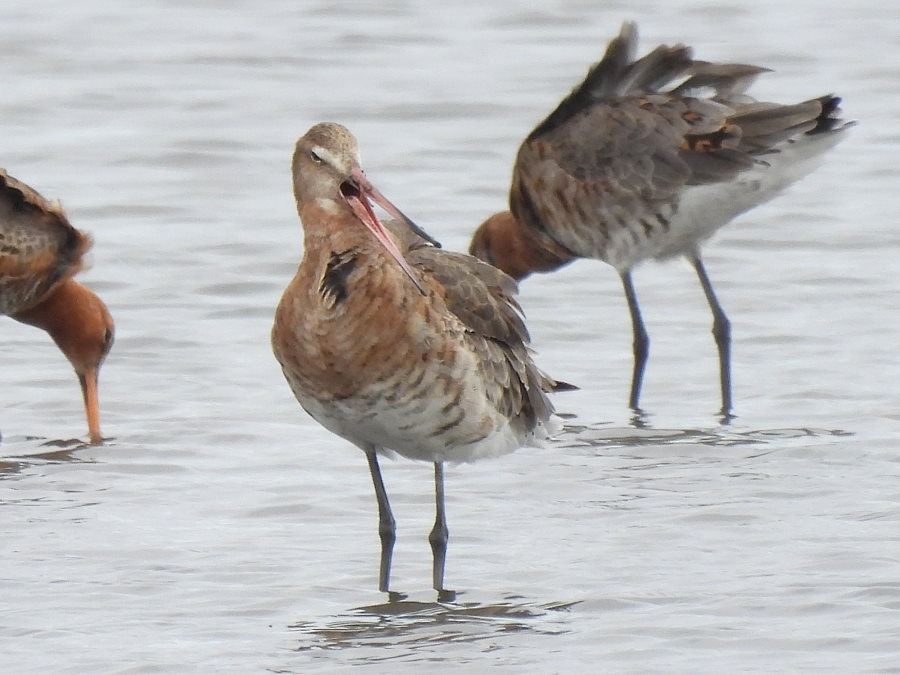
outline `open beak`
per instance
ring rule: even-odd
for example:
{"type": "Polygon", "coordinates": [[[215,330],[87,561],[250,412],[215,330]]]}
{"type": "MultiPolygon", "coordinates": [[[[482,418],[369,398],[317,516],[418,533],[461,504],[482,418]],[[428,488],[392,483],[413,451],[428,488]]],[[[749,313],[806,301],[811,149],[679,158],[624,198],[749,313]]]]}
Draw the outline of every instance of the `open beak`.
{"type": "Polygon", "coordinates": [[[103,440],[100,433],[100,416],[98,390],[98,369],[93,369],[84,374],[78,372],[78,377],[82,390],[91,444],[101,444],[103,440]]]}
{"type": "Polygon", "coordinates": [[[369,197],[381,206],[389,213],[407,223],[418,233],[424,232],[419,228],[376,189],[365,177],[361,170],[357,168],[351,172],[351,177],[341,185],[341,193],[345,200],[358,218],[396,261],[422,294],[427,296],[427,291],[389,234],[376,216],[369,201],[369,197]]]}
{"type": "Polygon", "coordinates": [[[403,222],[416,234],[438,248],[441,248],[441,244],[432,237],[401,211],[380,192],[375,186],[370,183],[361,169],[357,168],[351,171],[351,175],[360,190],[383,208],[390,214],[403,222]]]}

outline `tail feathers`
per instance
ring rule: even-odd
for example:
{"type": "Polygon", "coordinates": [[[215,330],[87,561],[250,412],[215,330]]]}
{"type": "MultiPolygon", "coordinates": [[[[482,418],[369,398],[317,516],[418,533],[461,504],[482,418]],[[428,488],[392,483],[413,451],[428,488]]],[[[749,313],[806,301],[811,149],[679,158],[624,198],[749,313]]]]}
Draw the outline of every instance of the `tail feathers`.
{"type": "Polygon", "coordinates": [[[756,101],[735,107],[720,128],[710,132],[707,124],[717,124],[721,119],[698,105],[722,105],[708,100],[690,99],[691,110],[698,113],[695,117],[700,120],[686,137],[679,156],[689,167],[691,174],[690,185],[727,182],[759,163],[781,167],[771,176],[779,176],[780,185],[786,185],[812,170],[817,164],[821,155],[843,137],[839,132],[849,125],[839,118],[838,99],[831,95],[791,105],[783,105],[756,101]]]}
{"type": "Polygon", "coordinates": [[[555,413],[554,407],[545,394],[579,390],[577,386],[561,381],[556,380],[534,366],[529,371],[527,392],[528,398],[528,405],[523,416],[528,424],[525,431],[535,434],[535,440],[539,441],[562,431],[562,421],[555,413]],[[535,384],[539,385],[536,390],[535,384]]]}
{"type": "Polygon", "coordinates": [[[736,146],[731,146],[755,156],[779,150],[780,146],[789,141],[800,141],[811,136],[827,135],[840,130],[852,124],[840,118],[839,98],[829,95],[791,105],[781,105],[772,103],[754,102],[738,107],[737,112],[728,117],[725,129],[738,129],[735,133],[740,139],[736,146]]]}
{"type": "Polygon", "coordinates": [[[826,152],[844,138],[843,132],[855,123],[837,118],[837,98],[829,96],[799,104],[798,106],[813,105],[820,110],[810,119],[797,125],[798,133],[791,133],[791,128],[767,137],[758,135],[754,140],[761,145],[767,145],[773,138],[782,139],[775,145],[769,145],[767,149],[754,155],[772,170],[764,172],[774,194],[808,174],[820,165],[826,152]]]}
{"type": "Polygon", "coordinates": [[[814,100],[794,105],[754,104],[745,107],[728,119],[728,125],[735,125],[741,129],[741,141],[738,147],[743,150],[754,154],[770,150],[778,144],[796,136],[809,132],[817,126],[817,118],[821,111],[821,104],[814,100]]]}
{"type": "Polygon", "coordinates": [[[816,119],[816,126],[806,133],[810,135],[840,130],[855,124],[855,121],[844,120],[841,116],[841,111],[839,106],[842,100],[840,97],[829,94],[812,100],[821,104],[821,111],[816,119]]]}
{"type": "Polygon", "coordinates": [[[578,386],[564,381],[555,380],[544,373],[542,373],[543,378],[541,384],[543,390],[547,392],[557,393],[571,391],[576,391],[580,389],[578,386]]]}

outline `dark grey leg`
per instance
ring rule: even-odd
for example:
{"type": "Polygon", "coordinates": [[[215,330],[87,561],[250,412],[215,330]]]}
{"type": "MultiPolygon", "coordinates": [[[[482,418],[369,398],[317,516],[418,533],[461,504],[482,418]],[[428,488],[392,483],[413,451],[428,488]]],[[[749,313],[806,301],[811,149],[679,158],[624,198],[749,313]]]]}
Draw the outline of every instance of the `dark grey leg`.
{"type": "Polygon", "coordinates": [[[732,408],[730,362],[731,340],[731,327],[730,322],[719,303],[699,254],[695,253],[690,260],[696,271],[713,315],[713,327],[712,332],[718,349],[720,369],[720,379],[722,406],[721,414],[727,418],[732,408]]]}
{"type": "Polygon", "coordinates": [[[396,536],[395,521],[393,517],[381,474],[380,469],[375,451],[366,451],[369,468],[375,490],[378,505],[379,519],[379,534],[381,542],[381,555],[379,581],[379,590],[383,592],[389,592],[389,585],[392,554],[396,536]]]}
{"type": "Polygon", "coordinates": [[[452,601],[456,594],[443,588],[445,566],[449,532],[446,522],[446,516],[444,500],[444,478],[442,462],[434,462],[436,516],[434,526],[429,535],[429,540],[433,554],[433,587],[438,593],[438,601],[452,601]]]}
{"type": "Polygon", "coordinates": [[[632,320],[633,332],[633,343],[634,365],[629,403],[629,407],[636,411],[640,410],[639,401],[644,372],[649,352],[649,337],[643,322],[629,271],[625,271],[621,276],[628,306],[632,320]]]}

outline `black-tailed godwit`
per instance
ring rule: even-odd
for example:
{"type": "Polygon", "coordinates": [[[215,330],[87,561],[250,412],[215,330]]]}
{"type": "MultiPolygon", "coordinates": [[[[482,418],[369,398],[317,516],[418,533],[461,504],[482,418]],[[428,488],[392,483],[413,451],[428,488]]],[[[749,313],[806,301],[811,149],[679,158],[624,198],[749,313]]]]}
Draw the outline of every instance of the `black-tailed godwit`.
{"type": "Polygon", "coordinates": [[[101,443],[98,379],[99,369],[114,341],[114,323],[104,303],[90,290],[72,279],[84,266],[83,257],[93,244],[89,236],[72,227],[59,204],[48,201],[31,188],[0,170],[0,313],[47,331],[74,368],[81,386],[91,443],[101,443]]]}
{"type": "Polygon", "coordinates": [[[839,99],[829,95],[792,105],[758,102],[744,92],[766,68],[735,64],[716,64],[695,60],[687,46],[660,46],[636,61],[637,29],[633,23],[625,23],[601,60],[590,69],[585,79],[522,143],[515,164],[510,193],[510,211],[495,214],[476,230],[469,252],[520,279],[532,272],[550,272],[578,258],[597,258],[613,266],[621,277],[632,321],[634,362],[629,405],[637,411],[649,343],[631,278],[632,268],[643,260],[684,256],[693,264],[713,315],[713,333],[719,352],[722,414],[729,418],[732,407],[730,364],[730,324],[716,297],[700,256],[700,244],[734,217],[770,199],[815,168],[824,152],[841,140],[849,124],[838,118],[839,99]]]}
{"type": "Polygon", "coordinates": [[[395,454],[433,463],[436,495],[436,519],[429,537],[433,552],[433,584],[441,599],[452,597],[443,582],[448,535],[444,505],[443,462],[468,462],[505,453],[545,438],[553,409],[545,393],[555,385],[534,364],[528,350],[528,334],[515,298],[516,284],[509,276],[473,257],[439,249],[368,181],[361,168],[356,138],[344,127],[334,123],[318,123],[298,140],[293,157],[293,188],[304,233],[304,257],[277,307],[272,334],[273,350],[290,386],[302,407],[325,428],[357,445],[366,455],[378,503],[381,550],[379,589],[388,591],[395,527],[377,456],[395,454]],[[371,209],[370,198],[397,219],[386,229],[371,209]]]}

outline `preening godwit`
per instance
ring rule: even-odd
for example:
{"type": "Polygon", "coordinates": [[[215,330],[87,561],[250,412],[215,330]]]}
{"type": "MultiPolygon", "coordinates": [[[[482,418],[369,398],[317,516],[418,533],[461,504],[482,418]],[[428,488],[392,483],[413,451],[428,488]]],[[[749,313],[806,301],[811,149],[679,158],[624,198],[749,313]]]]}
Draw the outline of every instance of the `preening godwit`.
{"type": "Polygon", "coordinates": [[[848,124],[838,118],[839,99],[830,95],[792,105],[758,102],[743,93],[766,68],[734,64],[715,64],[694,60],[688,46],[660,46],[636,61],[637,29],[627,22],[586,78],[522,143],[513,172],[509,211],[495,214],[477,229],[469,252],[520,279],[532,272],[549,272],[577,258],[597,258],[613,266],[621,276],[633,326],[634,364],[629,405],[637,411],[649,344],[631,278],[631,269],[642,260],[685,256],[695,269],[713,315],[713,333],[719,352],[722,412],[727,418],[732,408],[730,365],[730,324],[715,295],[700,256],[700,244],[736,216],[772,198],[818,166],[822,154],[840,140],[848,124]]]}
{"type": "Polygon", "coordinates": [[[90,237],[71,226],[61,207],[47,200],[34,190],[0,170],[0,312],[21,322],[41,328],[48,332],[75,369],[81,386],[91,443],[101,443],[98,385],[99,369],[114,341],[114,323],[104,303],[90,290],[72,279],[84,266],[83,257],[93,244],[90,237]]]}
{"type": "Polygon", "coordinates": [[[395,525],[378,463],[379,453],[433,462],[436,496],[436,520],[429,537],[433,553],[433,586],[444,599],[453,595],[442,587],[448,536],[444,505],[443,462],[468,462],[505,453],[543,439],[553,410],[544,392],[554,385],[535,366],[528,352],[528,334],[515,299],[516,284],[509,276],[472,257],[439,249],[368,181],[361,169],[357,141],[343,125],[320,122],[298,140],[293,157],[293,189],[304,232],[304,258],[277,307],[272,334],[273,351],[292,390],[302,407],[325,428],[357,445],[366,455],[377,498],[381,544],[379,590],[388,591],[395,525]],[[388,232],[373,212],[370,198],[398,219],[388,232]]]}

